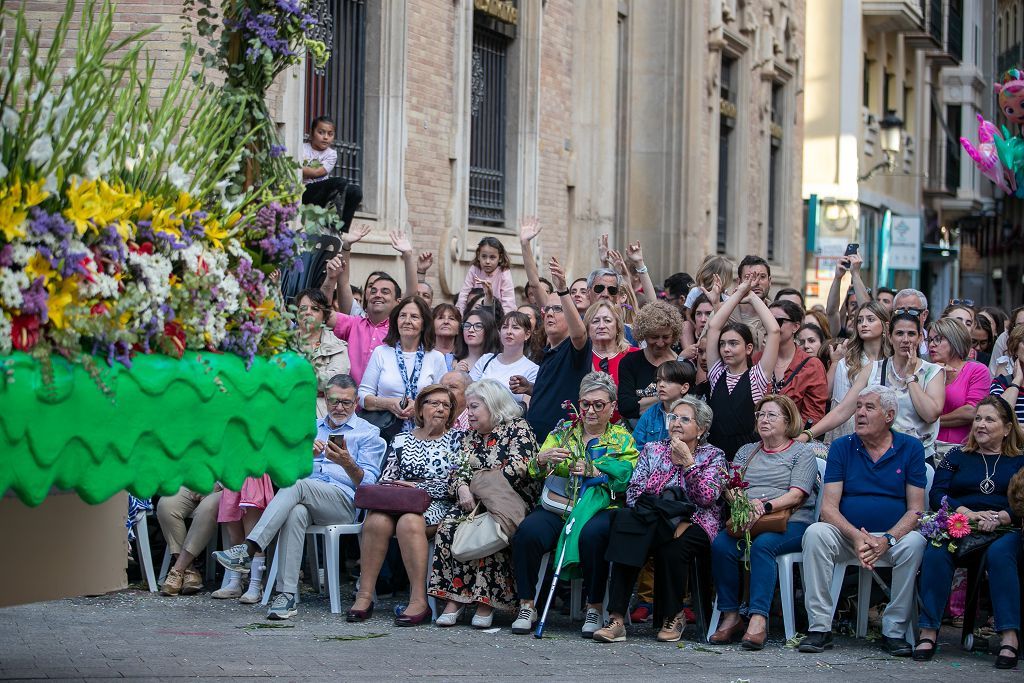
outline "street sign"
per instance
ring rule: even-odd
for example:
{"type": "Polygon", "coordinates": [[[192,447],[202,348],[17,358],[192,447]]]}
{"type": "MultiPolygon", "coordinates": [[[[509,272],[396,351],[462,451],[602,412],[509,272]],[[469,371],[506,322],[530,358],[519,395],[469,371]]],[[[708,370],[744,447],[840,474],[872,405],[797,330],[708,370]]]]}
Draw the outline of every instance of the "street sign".
{"type": "Polygon", "coordinates": [[[921,221],[919,217],[893,216],[893,222],[890,237],[888,264],[890,270],[920,270],[921,233],[921,221]]]}

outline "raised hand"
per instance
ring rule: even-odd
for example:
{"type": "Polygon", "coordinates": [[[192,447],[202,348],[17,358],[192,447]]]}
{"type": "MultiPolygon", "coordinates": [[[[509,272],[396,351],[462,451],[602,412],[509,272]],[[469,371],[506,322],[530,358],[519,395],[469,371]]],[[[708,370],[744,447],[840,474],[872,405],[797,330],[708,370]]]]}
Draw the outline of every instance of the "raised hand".
{"type": "Polygon", "coordinates": [[[628,281],[629,279],[629,274],[624,257],[618,250],[610,249],[607,254],[608,261],[612,268],[628,281]]]}
{"type": "Polygon", "coordinates": [[[836,270],[834,278],[836,281],[841,280],[850,269],[851,265],[849,257],[845,256],[838,259],[836,266],[836,270]]]}
{"type": "Polygon", "coordinates": [[[539,219],[535,216],[530,216],[523,219],[520,226],[520,240],[523,242],[529,242],[539,235],[542,229],[539,219]]]}
{"type": "Polygon", "coordinates": [[[389,237],[392,247],[401,254],[406,254],[412,250],[412,243],[404,230],[389,231],[389,237]]]}
{"type": "Polygon", "coordinates": [[[607,234],[603,234],[599,237],[598,246],[598,250],[600,262],[603,264],[608,264],[610,255],[609,244],[609,237],[607,234]]]}
{"type": "Polygon", "coordinates": [[[343,238],[344,242],[349,245],[357,243],[366,237],[372,230],[372,226],[367,223],[357,223],[352,225],[350,230],[343,238]]]}
{"type": "Polygon", "coordinates": [[[635,268],[641,268],[644,264],[644,258],[640,242],[639,240],[634,243],[628,243],[626,255],[629,261],[633,264],[635,268]]]}
{"type": "Polygon", "coordinates": [[[326,279],[333,282],[337,281],[341,276],[344,271],[346,266],[345,259],[340,255],[338,255],[329,260],[326,265],[326,279]]]}
{"type": "Polygon", "coordinates": [[[429,270],[433,263],[433,257],[432,252],[426,251],[428,252],[420,252],[418,256],[416,269],[419,274],[424,274],[429,270]]]}
{"type": "Polygon", "coordinates": [[[863,260],[859,253],[855,253],[846,258],[848,259],[850,270],[855,273],[859,273],[863,264],[863,260]]]}
{"type": "Polygon", "coordinates": [[[703,287],[703,285],[698,285],[701,291],[709,300],[712,305],[717,307],[721,299],[721,295],[723,290],[723,284],[719,275],[714,274],[712,280],[712,285],[710,289],[703,287]]]}
{"type": "Polygon", "coordinates": [[[474,279],[474,284],[482,288],[484,295],[484,301],[489,302],[493,301],[493,286],[491,280],[482,278],[476,277],[474,279]]]}
{"type": "Polygon", "coordinates": [[[549,263],[549,267],[551,278],[555,291],[560,292],[566,290],[566,277],[564,269],[555,257],[551,257],[549,263]]]}

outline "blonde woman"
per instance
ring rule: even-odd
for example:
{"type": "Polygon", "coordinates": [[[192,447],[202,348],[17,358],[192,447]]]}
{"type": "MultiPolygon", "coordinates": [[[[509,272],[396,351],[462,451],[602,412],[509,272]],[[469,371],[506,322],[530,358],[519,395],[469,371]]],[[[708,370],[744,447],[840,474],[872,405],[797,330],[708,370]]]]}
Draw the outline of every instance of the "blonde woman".
{"type": "Polygon", "coordinates": [[[607,300],[599,300],[588,308],[584,318],[588,333],[592,343],[593,369],[610,375],[618,387],[619,364],[627,354],[638,349],[631,346],[626,339],[624,322],[615,303],[607,300]]]}

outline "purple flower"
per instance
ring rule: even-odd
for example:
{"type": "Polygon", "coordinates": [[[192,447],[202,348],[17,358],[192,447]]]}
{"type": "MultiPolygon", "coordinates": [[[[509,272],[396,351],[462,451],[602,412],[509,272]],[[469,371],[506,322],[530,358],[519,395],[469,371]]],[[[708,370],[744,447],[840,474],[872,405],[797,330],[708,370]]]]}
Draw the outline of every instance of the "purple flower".
{"type": "Polygon", "coordinates": [[[73,227],[59,214],[50,214],[37,207],[31,207],[28,228],[29,236],[35,239],[40,239],[48,235],[52,235],[59,241],[66,239],[73,233],[73,227]]]}
{"type": "Polygon", "coordinates": [[[297,15],[301,13],[301,7],[297,0],[277,0],[276,4],[278,8],[287,13],[297,15]]]}
{"type": "Polygon", "coordinates": [[[258,349],[259,343],[263,330],[262,326],[253,320],[245,320],[238,329],[230,331],[222,343],[221,347],[223,351],[234,353],[246,359],[246,370],[250,369],[258,349]]]}
{"type": "Polygon", "coordinates": [[[282,145],[271,145],[269,152],[270,158],[277,158],[283,155],[286,151],[286,146],[282,145]]]}
{"type": "Polygon", "coordinates": [[[30,285],[28,289],[22,290],[22,294],[23,302],[20,310],[22,314],[35,315],[39,316],[42,323],[46,323],[48,319],[48,309],[47,304],[48,294],[44,284],[44,278],[41,276],[35,279],[30,285]]]}
{"type": "Polygon", "coordinates": [[[13,264],[13,248],[11,244],[6,244],[2,247],[0,247],[0,267],[10,268],[13,264]]]}

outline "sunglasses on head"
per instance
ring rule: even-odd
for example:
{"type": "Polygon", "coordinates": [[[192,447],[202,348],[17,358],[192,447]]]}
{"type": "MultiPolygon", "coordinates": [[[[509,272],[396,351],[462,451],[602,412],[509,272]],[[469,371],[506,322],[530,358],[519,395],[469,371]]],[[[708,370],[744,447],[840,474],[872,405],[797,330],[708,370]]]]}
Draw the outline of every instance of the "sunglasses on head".
{"type": "Polygon", "coordinates": [[[893,310],[893,315],[896,316],[908,314],[919,318],[924,311],[924,309],[915,308],[911,307],[901,307],[893,310]]]}
{"type": "Polygon", "coordinates": [[[964,306],[973,307],[975,303],[973,299],[964,299],[954,298],[949,300],[949,306],[964,306]]]}
{"type": "Polygon", "coordinates": [[[607,289],[608,293],[613,296],[617,295],[619,291],[619,286],[608,286],[601,284],[594,284],[593,287],[593,291],[598,294],[602,293],[607,289]]]}

